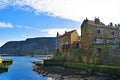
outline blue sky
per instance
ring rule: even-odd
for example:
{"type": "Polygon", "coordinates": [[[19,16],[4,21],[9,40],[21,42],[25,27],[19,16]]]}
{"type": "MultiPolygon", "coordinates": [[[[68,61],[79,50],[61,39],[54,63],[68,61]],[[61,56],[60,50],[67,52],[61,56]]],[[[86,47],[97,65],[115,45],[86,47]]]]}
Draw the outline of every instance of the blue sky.
{"type": "Polygon", "coordinates": [[[7,42],[8,41],[14,41],[25,40],[26,38],[43,37],[55,37],[57,31],[61,34],[62,34],[66,31],[77,29],[77,30],[80,35],[80,26],[83,20],[87,17],[91,20],[94,20],[95,17],[99,17],[103,23],[108,24],[110,23],[108,22],[118,23],[116,24],[120,23],[120,0],[0,0],[0,46],[7,42]]]}

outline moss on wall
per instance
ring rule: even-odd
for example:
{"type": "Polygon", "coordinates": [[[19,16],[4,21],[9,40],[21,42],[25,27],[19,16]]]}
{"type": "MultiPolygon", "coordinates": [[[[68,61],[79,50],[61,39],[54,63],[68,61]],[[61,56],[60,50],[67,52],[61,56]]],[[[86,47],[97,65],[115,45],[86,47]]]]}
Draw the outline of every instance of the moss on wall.
{"type": "MultiPolygon", "coordinates": [[[[114,57],[112,56],[117,56],[118,51],[119,53],[120,48],[118,44],[96,44],[92,45],[92,49],[91,47],[92,51],[93,55],[92,53],[93,63],[98,64],[105,64],[106,65],[113,64],[117,63],[114,61],[114,57]],[[110,62],[110,60],[111,60],[111,61],[110,62]]],[[[116,61],[120,61],[118,60],[116,60],[116,61]]],[[[118,58],[119,59],[120,57],[118,58]]]]}
{"type": "Polygon", "coordinates": [[[70,48],[67,58],[67,61],[70,62],[82,62],[82,49],[78,48],[70,48]]]}

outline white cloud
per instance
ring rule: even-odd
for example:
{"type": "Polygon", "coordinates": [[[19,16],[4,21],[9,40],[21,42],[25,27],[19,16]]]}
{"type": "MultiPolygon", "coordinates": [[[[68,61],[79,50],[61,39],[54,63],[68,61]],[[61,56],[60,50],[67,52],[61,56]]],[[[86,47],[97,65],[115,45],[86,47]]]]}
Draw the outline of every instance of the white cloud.
{"type": "Polygon", "coordinates": [[[0,0],[0,9],[4,8],[8,6],[9,2],[8,0],[0,0]]]}
{"type": "Polygon", "coordinates": [[[3,22],[0,22],[0,28],[12,28],[14,26],[12,24],[3,22]]]}
{"type": "Polygon", "coordinates": [[[83,21],[87,16],[89,20],[90,19],[94,19],[95,16],[100,18],[102,22],[106,23],[107,25],[109,22],[120,23],[120,0],[4,0],[6,1],[0,0],[1,1],[0,4],[3,2],[5,3],[1,5],[3,6],[1,7],[8,5],[13,6],[24,7],[24,9],[28,10],[33,9],[35,13],[36,14],[38,15],[39,13],[44,12],[51,16],[56,16],[69,19],[77,21],[83,21]],[[26,9],[25,7],[26,5],[26,9]]]}
{"type": "MultiPolygon", "coordinates": [[[[55,28],[51,29],[45,29],[40,31],[43,32],[47,33],[48,36],[55,37],[57,34],[58,31],[60,35],[61,35],[65,33],[65,31],[70,31],[75,29],[71,28],[73,29],[61,28],[55,28]]],[[[80,29],[77,29],[78,34],[80,35],[81,34],[80,29]]]]}

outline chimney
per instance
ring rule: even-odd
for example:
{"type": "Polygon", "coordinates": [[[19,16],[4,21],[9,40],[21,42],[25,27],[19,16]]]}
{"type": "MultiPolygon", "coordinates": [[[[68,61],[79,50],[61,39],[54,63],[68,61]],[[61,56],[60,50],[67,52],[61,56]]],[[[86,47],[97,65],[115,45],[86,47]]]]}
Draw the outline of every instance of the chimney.
{"type": "Polygon", "coordinates": [[[57,38],[59,36],[59,32],[57,32],[57,38]]]}
{"type": "Polygon", "coordinates": [[[85,19],[83,24],[86,24],[88,21],[87,16],[86,19],[85,19]]]}
{"type": "Polygon", "coordinates": [[[117,27],[117,24],[115,24],[115,27],[117,27]]]}
{"type": "Polygon", "coordinates": [[[113,25],[113,23],[111,21],[110,24],[111,28],[113,25]]]}
{"type": "Polygon", "coordinates": [[[88,22],[87,16],[86,19],[88,22]]]}
{"type": "Polygon", "coordinates": [[[96,18],[95,16],[95,21],[94,19],[95,24],[100,24],[100,22],[99,18],[96,18]]]}
{"type": "Polygon", "coordinates": [[[117,25],[120,27],[120,24],[117,25]]]}

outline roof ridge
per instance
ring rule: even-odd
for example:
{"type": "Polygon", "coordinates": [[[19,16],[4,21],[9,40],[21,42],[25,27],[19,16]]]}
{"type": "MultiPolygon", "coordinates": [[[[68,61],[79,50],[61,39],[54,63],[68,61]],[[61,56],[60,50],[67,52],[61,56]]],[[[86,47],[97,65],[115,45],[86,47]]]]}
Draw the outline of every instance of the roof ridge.
{"type": "Polygon", "coordinates": [[[61,36],[61,37],[65,36],[69,36],[70,35],[75,31],[77,31],[75,29],[67,32],[65,31],[66,32],[62,35],[61,36]]]}

